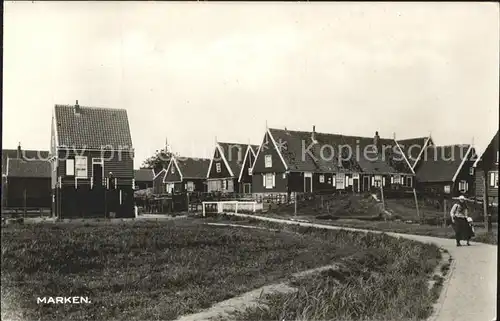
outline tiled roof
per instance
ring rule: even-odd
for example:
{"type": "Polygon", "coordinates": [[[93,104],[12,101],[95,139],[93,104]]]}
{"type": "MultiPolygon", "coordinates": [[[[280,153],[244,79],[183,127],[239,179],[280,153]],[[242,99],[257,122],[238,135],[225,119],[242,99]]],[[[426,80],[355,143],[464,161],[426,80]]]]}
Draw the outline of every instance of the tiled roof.
{"type": "MultiPolygon", "coordinates": [[[[336,134],[329,134],[316,132],[315,137],[316,143],[310,148],[312,141],[312,132],[284,130],[278,129],[269,129],[270,132],[277,144],[285,143],[286,148],[282,150],[282,155],[290,170],[295,171],[330,172],[347,172],[351,171],[373,173],[412,173],[411,170],[402,155],[398,155],[391,149],[385,149],[385,154],[378,154],[370,152],[373,144],[373,138],[356,136],[347,136],[336,134]],[[337,153],[342,152],[342,158],[339,164],[337,153]],[[314,158],[305,152],[308,148],[314,158]]],[[[394,140],[381,138],[380,141],[382,145],[394,146],[394,140]]]]}
{"type": "Polygon", "coordinates": [[[127,113],[126,109],[119,109],[88,107],[80,106],[81,113],[75,115],[75,106],[61,105],[55,105],[55,116],[57,127],[58,142],[60,146],[67,146],[73,148],[80,148],[99,149],[104,148],[118,150],[126,150],[132,148],[132,142],[127,113]]]}
{"type": "Polygon", "coordinates": [[[418,181],[423,183],[436,182],[451,182],[466,155],[466,154],[469,149],[470,145],[452,145],[450,146],[430,146],[426,148],[422,154],[418,169],[416,173],[416,177],[418,181]]]}
{"type": "Polygon", "coordinates": [[[417,160],[420,153],[426,142],[429,138],[430,137],[421,137],[417,138],[413,138],[409,139],[398,140],[398,143],[405,154],[405,155],[410,163],[410,164],[414,165],[415,161],[417,160]]]}
{"type": "Polygon", "coordinates": [[[14,177],[37,178],[51,178],[51,166],[49,161],[43,160],[25,160],[14,158],[9,158],[7,166],[8,172],[6,173],[8,177],[14,177]]]}
{"type": "MultiPolygon", "coordinates": [[[[224,156],[228,163],[233,173],[236,177],[240,172],[243,165],[243,161],[248,144],[222,142],[218,142],[218,144],[221,148],[223,152],[224,156]]],[[[208,166],[207,169],[208,171],[208,166]]]]}
{"type": "Polygon", "coordinates": [[[182,174],[184,179],[188,178],[195,179],[202,179],[206,178],[207,173],[210,163],[210,159],[198,158],[190,158],[176,157],[176,161],[180,171],[182,174]]]}
{"type": "MultiPolygon", "coordinates": [[[[49,155],[49,151],[35,150],[21,150],[21,156],[23,156],[27,159],[29,160],[34,159],[48,159],[49,155]]],[[[6,174],[7,163],[7,159],[10,158],[17,158],[17,149],[3,149],[2,152],[2,174],[6,174]]]]}
{"type": "Polygon", "coordinates": [[[134,171],[134,178],[136,182],[150,182],[152,181],[154,176],[153,171],[152,169],[142,168],[141,169],[135,170],[134,171]]]}

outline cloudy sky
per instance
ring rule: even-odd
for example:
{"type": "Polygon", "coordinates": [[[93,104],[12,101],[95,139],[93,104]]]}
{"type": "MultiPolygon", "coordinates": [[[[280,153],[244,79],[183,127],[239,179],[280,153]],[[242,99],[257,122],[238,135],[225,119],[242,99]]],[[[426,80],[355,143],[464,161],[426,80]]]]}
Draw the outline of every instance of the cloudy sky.
{"type": "Polygon", "coordinates": [[[157,149],[162,148],[167,137],[174,151],[186,156],[210,156],[216,136],[219,141],[260,143],[266,126],[310,131],[314,123],[318,132],[372,136],[377,129],[381,136],[404,138],[428,135],[430,131],[436,144],[471,143],[473,139],[479,150],[484,148],[498,128],[499,98],[499,8],[495,3],[252,3],[82,2],[6,3],[4,7],[3,103],[3,148],[15,148],[20,141],[25,149],[48,149],[50,141],[50,118],[54,104],[73,104],[78,99],[81,105],[127,109],[136,153],[136,167],[157,149]]]}

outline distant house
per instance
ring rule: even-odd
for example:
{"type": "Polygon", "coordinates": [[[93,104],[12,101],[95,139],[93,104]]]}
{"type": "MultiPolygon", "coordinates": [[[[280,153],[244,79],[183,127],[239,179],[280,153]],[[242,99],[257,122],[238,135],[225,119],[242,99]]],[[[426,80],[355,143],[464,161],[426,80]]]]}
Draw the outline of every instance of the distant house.
{"type": "MultiPolygon", "coordinates": [[[[245,155],[247,155],[248,148],[248,144],[235,143],[217,142],[215,148],[214,153],[209,165],[207,174],[206,174],[208,185],[208,192],[213,192],[215,191],[231,193],[244,193],[244,188],[249,188],[244,181],[249,180],[241,174],[244,165],[245,155]],[[240,175],[243,180],[240,183],[240,175]]],[[[250,157],[249,163],[251,160],[251,155],[250,157]]]]}
{"type": "Polygon", "coordinates": [[[448,146],[427,146],[422,154],[415,167],[417,186],[419,191],[433,194],[455,196],[462,195],[469,196],[474,195],[473,189],[474,177],[473,163],[476,158],[476,152],[472,145],[450,145],[448,146]]]}
{"type": "Polygon", "coordinates": [[[145,168],[140,168],[142,169],[134,170],[134,178],[133,185],[134,189],[138,189],[140,190],[150,188],[154,187],[153,186],[154,171],[153,169],[145,168]]]}
{"type": "Polygon", "coordinates": [[[185,192],[206,192],[207,190],[206,174],[210,163],[210,159],[181,157],[173,155],[168,166],[165,170],[163,181],[167,193],[172,193],[174,192],[178,193],[185,192]]]}
{"type": "Polygon", "coordinates": [[[55,105],[53,112],[51,134],[52,187],[55,198],[53,205],[55,212],[59,218],[80,217],[109,217],[114,215],[118,217],[133,217],[133,191],[132,187],[134,176],[132,142],[127,113],[124,109],[85,107],[79,105],[77,100],[76,105],[55,105]]]}
{"type": "Polygon", "coordinates": [[[241,168],[238,176],[238,180],[239,192],[247,194],[252,193],[252,169],[256,156],[259,146],[257,145],[250,145],[250,143],[247,147],[241,168]]]}
{"type": "Polygon", "coordinates": [[[163,169],[159,169],[159,171],[154,174],[153,181],[153,194],[158,195],[164,194],[167,193],[166,186],[164,182],[164,179],[166,174],[166,170],[164,167],[163,169]]]}
{"type": "Polygon", "coordinates": [[[337,191],[360,192],[377,190],[382,186],[386,188],[401,186],[412,187],[414,174],[403,152],[395,140],[379,138],[378,133],[373,137],[348,136],[337,134],[317,133],[314,126],[312,132],[275,129],[271,128],[267,129],[263,141],[258,150],[252,171],[253,185],[253,192],[258,193],[322,192],[329,193],[337,191]]]}
{"type": "Polygon", "coordinates": [[[474,164],[475,172],[475,198],[482,200],[484,197],[484,184],[483,179],[486,179],[486,185],[488,189],[488,202],[498,206],[498,185],[499,145],[499,132],[497,132],[481,156],[476,161],[474,164]]]}
{"type": "Polygon", "coordinates": [[[29,208],[50,208],[52,203],[51,195],[50,180],[51,176],[50,165],[48,161],[48,151],[27,150],[21,150],[20,144],[17,150],[2,150],[2,208],[20,208],[25,206],[29,208]]]}

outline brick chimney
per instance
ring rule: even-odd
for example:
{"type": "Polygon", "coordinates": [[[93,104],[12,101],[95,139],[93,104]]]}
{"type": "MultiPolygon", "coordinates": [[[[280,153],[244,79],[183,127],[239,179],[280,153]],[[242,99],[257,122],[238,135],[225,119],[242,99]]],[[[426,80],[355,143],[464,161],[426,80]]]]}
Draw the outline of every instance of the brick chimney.
{"type": "Polygon", "coordinates": [[[17,149],[17,158],[20,159],[22,158],[22,154],[21,143],[19,142],[17,149]]]}
{"type": "Polygon", "coordinates": [[[313,142],[316,142],[316,136],[315,125],[313,125],[313,129],[312,131],[311,138],[313,142]]]}
{"type": "Polygon", "coordinates": [[[76,103],[74,107],[75,107],[75,114],[79,114],[81,113],[81,109],[79,104],[77,99],[76,102],[76,103]]]}
{"type": "Polygon", "coordinates": [[[381,152],[380,139],[378,132],[377,130],[375,133],[375,135],[373,141],[373,145],[375,146],[376,150],[377,153],[381,152]]]}

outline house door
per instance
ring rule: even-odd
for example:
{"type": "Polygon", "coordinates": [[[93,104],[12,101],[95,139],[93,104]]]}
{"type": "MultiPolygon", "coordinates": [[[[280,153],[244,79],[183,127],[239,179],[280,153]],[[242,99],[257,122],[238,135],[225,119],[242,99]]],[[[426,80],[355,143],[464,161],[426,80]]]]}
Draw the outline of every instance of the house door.
{"type": "Polygon", "coordinates": [[[251,184],[247,183],[246,183],[244,184],[243,185],[243,193],[247,194],[251,193],[251,184]]]}
{"type": "Polygon", "coordinates": [[[353,178],[353,191],[356,193],[360,192],[359,191],[359,178],[353,178]]]}
{"type": "Polygon", "coordinates": [[[363,184],[362,189],[364,192],[368,192],[370,189],[370,177],[368,176],[363,176],[363,184]]]}
{"type": "Polygon", "coordinates": [[[93,163],[93,169],[92,173],[93,177],[93,182],[94,186],[103,186],[103,169],[102,164],[97,163],[93,163]]]}
{"type": "Polygon", "coordinates": [[[307,193],[311,193],[312,191],[312,173],[304,173],[304,192],[307,193]]]}

